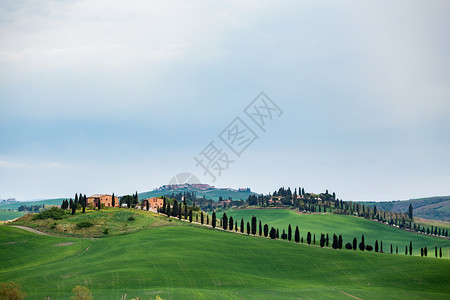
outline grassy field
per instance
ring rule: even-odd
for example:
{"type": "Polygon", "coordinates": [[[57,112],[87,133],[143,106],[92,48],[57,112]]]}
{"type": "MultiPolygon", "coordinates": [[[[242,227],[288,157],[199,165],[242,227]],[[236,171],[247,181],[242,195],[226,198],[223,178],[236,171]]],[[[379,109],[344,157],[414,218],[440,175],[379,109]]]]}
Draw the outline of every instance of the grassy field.
{"type": "Polygon", "coordinates": [[[334,250],[242,235],[191,226],[165,226],[146,229],[131,234],[92,240],[38,235],[14,228],[0,225],[0,282],[17,281],[29,295],[28,299],[42,299],[48,295],[53,299],[66,299],[70,297],[72,288],[79,285],[87,286],[93,293],[94,299],[118,299],[126,293],[128,299],[138,296],[144,299],[154,299],[157,295],[165,299],[262,299],[303,298],[321,299],[326,298],[349,299],[345,293],[364,299],[443,299],[449,297],[450,260],[370,253],[348,250],[334,250]]]}
{"type": "Polygon", "coordinates": [[[41,205],[39,206],[46,205],[56,205],[60,206],[64,198],[59,198],[57,199],[40,200],[36,201],[22,201],[4,202],[0,202],[0,210],[9,210],[7,209],[13,210],[17,210],[19,206],[25,205],[29,206],[36,205],[41,205]]]}
{"type": "Polygon", "coordinates": [[[13,220],[13,219],[21,217],[26,214],[26,212],[12,211],[4,211],[0,210],[0,221],[2,221],[13,220]]]}
{"type": "MultiPolygon", "coordinates": [[[[369,220],[352,216],[328,214],[300,214],[293,210],[281,209],[244,209],[242,210],[226,211],[227,215],[232,217],[238,221],[239,226],[242,217],[246,221],[251,221],[253,214],[259,220],[281,230],[286,229],[290,223],[295,231],[295,226],[299,226],[300,234],[306,241],[306,235],[309,230],[312,234],[316,234],[316,243],[320,238],[320,233],[328,234],[332,237],[333,234],[342,235],[344,243],[351,242],[355,236],[359,242],[362,234],[365,234],[365,243],[373,246],[376,240],[383,241],[383,248],[384,252],[390,251],[390,245],[393,244],[394,250],[397,245],[399,248],[399,253],[404,253],[405,247],[411,240],[413,244],[413,255],[420,255],[420,248],[426,246],[429,250],[429,255],[434,253],[434,246],[442,247],[443,255],[448,258],[450,247],[450,240],[405,231],[390,226],[369,220]]],[[[221,218],[223,213],[218,213],[216,217],[221,218]]]]}
{"type": "MultiPolygon", "coordinates": [[[[73,217],[67,210],[67,218],[60,220],[47,219],[41,220],[33,220],[34,214],[30,214],[13,223],[16,225],[22,225],[40,230],[49,233],[67,235],[77,237],[97,237],[112,236],[126,234],[147,228],[162,226],[172,225],[173,220],[167,220],[167,217],[135,209],[108,208],[99,211],[95,210],[86,210],[85,214],[78,211],[73,217]],[[95,226],[84,228],[78,228],[77,224],[83,222],[90,222],[95,226]]],[[[179,225],[184,223],[177,223],[173,225],[179,225]]]]}

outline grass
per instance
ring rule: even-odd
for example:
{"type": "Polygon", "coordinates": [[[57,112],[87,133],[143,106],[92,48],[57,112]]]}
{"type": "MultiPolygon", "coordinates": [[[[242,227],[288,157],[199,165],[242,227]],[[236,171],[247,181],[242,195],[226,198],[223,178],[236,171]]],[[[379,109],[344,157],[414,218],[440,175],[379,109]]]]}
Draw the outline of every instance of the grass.
{"type": "Polygon", "coordinates": [[[12,211],[4,211],[0,210],[0,221],[4,221],[13,220],[13,219],[21,217],[26,214],[26,212],[12,211]]]}
{"type": "Polygon", "coordinates": [[[428,227],[435,226],[433,227],[443,228],[449,230],[450,230],[450,222],[441,221],[433,220],[426,219],[418,217],[414,217],[414,223],[419,224],[422,226],[428,227]]]}
{"type": "MultiPolygon", "coordinates": [[[[351,242],[355,236],[360,241],[362,234],[365,234],[365,243],[373,246],[376,240],[383,241],[383,248],[384,252],[390,251],[390,245],[393,244],[394,250],[397,245],[399,249],[399,253],[404,253],[406,247],[411,240],[413,244],[413,255],[420,255],[420,248],[427,246],[430,254],[434,255],[434,247],[442,247],[443,256],[448,257],[450,248],[450,241],[446,239],[409,232],[377,222],[357,217],[352,216],[328,214],[300,214],[293,210],[281,209],[243,209],[241,210],[233,210],[226,211],[228,217],[233,216],[234,220],[237,220],[239,227],[241,218],[245,221],[250,221],[253,215],[257,217],[258,223],[260,219],[263,225],[266,223],[270,226],[280,229],[280,236],[283,229],[287,229],[288,225],[291,224],[294,234],[295,226],[299,226],[300,234],[306,241],[306,235],[308,231],[316,235],[316,244],[320,238],[320,233],[329,234],[331,240],[333,234],[342,235],[344,243],[351,242]]],[[[222,213],[217,213],[217,219],[222,218],[222,213]]]]}
{"type": "Polygon", "coordinates": [[[65,198],[58,198],[56,199],[41,200],[33,201],[22,201],[4,202],[0,202],[0,210],[6,210],[10,209],[13,210],[17,210],[20,206],[24,205],[29,206],[38,205],[42,206],[43,205],[55,205],[60,206],[62,202],[65,198]]]}
{"type": "Polygon", "coordinates": [[[144,299],[154,299],[157,295],[165,299],[238,299],[327,298],[348,299],[344,292],[363,299],[410,299],[429,298],[440,299],[447,298],[450,293],[449,280],[450,260],[430,259],[400,255],[386,255],[355,251],[325,249],[280,241],[251,237],[190,226],[165,226],[146,229],[127,235],[94,240],[35,235],[18,229],[0,226],[0,282],[17,281],[29,295],[29,299],[42,299],[47,296],[57,299],[67,299],[71,294],[71,289],[77,285],[87,286],[93,293],[94,299],[119,299],[125,292],[129,299],[139,296],[144,299]],[[55,246],[63,243],[74,243],[66,246],[55,246]]]}
{"type": "Polygon", "coordinates": [[[112,236],[126,234],[147,228],[162,226],[173,225],[168,222],[166,217],[150,212],[133,209],[107,208],[99,211],[95,210],[86,210],[85,214],[79,211],[73,216],[67,211],[66,217],[61,220],[46,219],[42,220],[33,220],[33,214],[29,214],[14,222],[15,225],[22,225],[26,226],[50,233],[67,235],[77,237],[104,237],[106,229],[108,236],[112,236]],[[94,226],[88,227],[80,227],[76,224],[87,222],[94,223],[94,226]]]}

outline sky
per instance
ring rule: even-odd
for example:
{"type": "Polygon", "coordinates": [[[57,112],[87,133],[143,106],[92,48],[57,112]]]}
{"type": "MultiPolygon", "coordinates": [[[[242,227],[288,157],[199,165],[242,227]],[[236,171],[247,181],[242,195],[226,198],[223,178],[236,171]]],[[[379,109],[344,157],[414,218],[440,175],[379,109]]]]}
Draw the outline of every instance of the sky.
{"type": "Polygon", "coordinates": [[[450,1],[425,1],[316,1],[116,1],[30,1],[0,0],[0,199],[13,198],[23,200],[43,198],[70,197],[76,194],[114,193],[118,195],[148,191],[168,183],[177,173],[189,172],[203,182],[219,187],[249,187],[258,193],[269,193],[282,186],[302,187],[308,192],[335,191],[338,198],[346,200],[396,200],[450,194],[450,18],[450,1]]]}

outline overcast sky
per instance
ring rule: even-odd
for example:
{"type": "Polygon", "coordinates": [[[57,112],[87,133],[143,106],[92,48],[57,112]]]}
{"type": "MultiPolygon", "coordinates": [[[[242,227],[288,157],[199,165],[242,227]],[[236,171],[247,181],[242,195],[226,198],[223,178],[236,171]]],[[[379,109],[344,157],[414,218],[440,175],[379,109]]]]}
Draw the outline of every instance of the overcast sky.
{"type": "Polygon", "coordinates": [[[392,200],[450,194],[450,34],[450,1],[187,1],[0,1],[0,198],[14,197],[20,200],[72,196],[76,193],[128,193],[147,191],[168,183],[172,177],[181,172],[193,173],[203,182],[220,187],[248,187],[260,193],[272,192],[281,186],[302,187],[311,192],[334,191],[343,200],[392,200]],[[238,156],[218,137],[237,116],[258,137],[238,156]],[[214,181],[194,161],[211,142],[233,161],[214,181]],[[275,111],[262,131],[243,111],[263,90],[282,112],[275,111]]]}

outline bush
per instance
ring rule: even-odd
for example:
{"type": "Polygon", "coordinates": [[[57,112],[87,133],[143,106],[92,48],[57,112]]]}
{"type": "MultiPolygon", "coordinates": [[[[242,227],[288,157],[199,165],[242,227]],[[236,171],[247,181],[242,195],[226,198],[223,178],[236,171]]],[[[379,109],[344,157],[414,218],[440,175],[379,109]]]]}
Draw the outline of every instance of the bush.
{"type": "Polygon", "coordinates": [[[345,248],[350,250],[354,248],[353,247],[351,243],[346,243],[345,248]]]}
{"type": "Polygon", "coordinates": [[[72,291],[74,295],[71,298],[71,300],[91,300],[93,299],[92,294],[88,288],[83,286],[76,286],[72,291]]]}
{"type": "Polygon", "coordinates": [[[1,283],[0,286],[0,299],[17,299],[17,300],[25,298],[27,294],[22,292],[21,290],[21,286],[14,282],[10,282],[6,283],[1,283]]]}
{"type": "Polygon", "coordinates": [[[128,219],[128,221],[134,221],[135,220],[133,216],[130,216],[128,219]]]}
{"type": "Polygon", "coordinates": [[[93,225],[93,223],[85,221],[83,222],[81,222],[76,224],[78,228],[85,228],[92,227],[93,225]]]}
{"type": "Polygon", "coordinates": [[[33,217],[34,220],[39,219],[47,219],[51,218],[55,220],[59,220],[64,218],[65,214],[65,211],[62,209],[57,207],[53,207],[49,209],[38,214],[33,217]]]}
{"type": "Polygon", "coordinates": [[[366,250],[368,251],[372,251],[373,249],[374,248],[370,245],[366,245],[366,250]]]}
{"type": "Polygon", "coordinates": [[[107,228],[105,228],[103,232],[103,234],[107,235],[109,233],[109,229],[107,228]]]}

